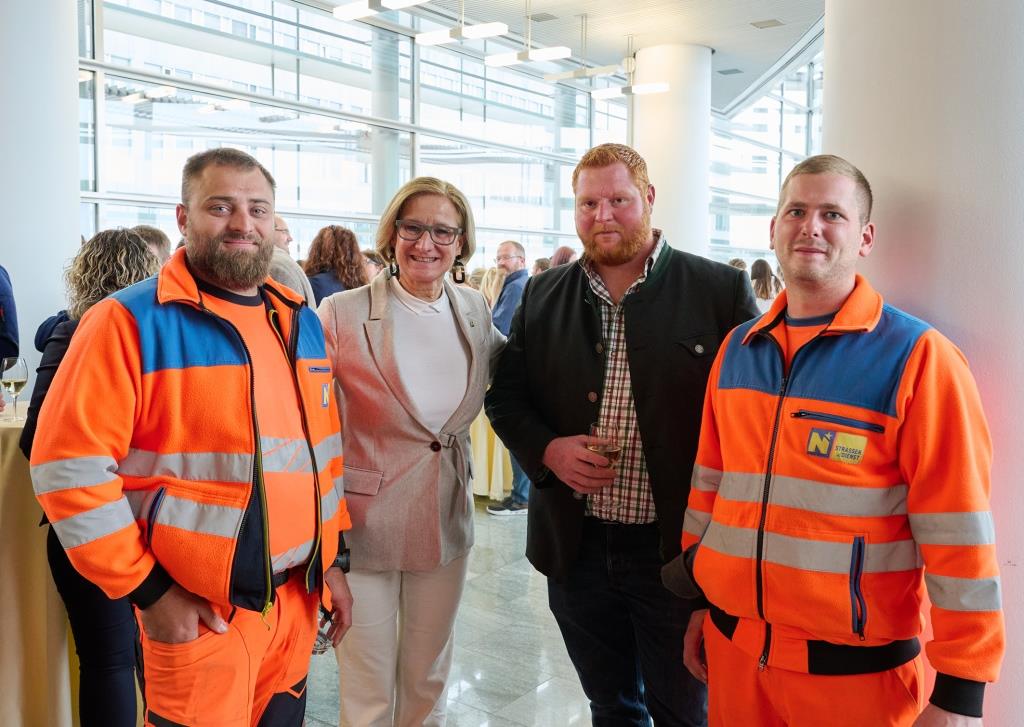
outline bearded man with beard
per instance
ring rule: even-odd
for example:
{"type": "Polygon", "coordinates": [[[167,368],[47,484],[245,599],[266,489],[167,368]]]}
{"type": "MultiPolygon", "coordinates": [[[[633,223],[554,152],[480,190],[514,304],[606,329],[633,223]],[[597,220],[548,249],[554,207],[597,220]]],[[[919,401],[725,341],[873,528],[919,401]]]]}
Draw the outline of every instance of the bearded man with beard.
{"type": "Polygon", "coordinates": [[[337,644],[351,623],[352,598],[346,581],[347,557],[342,531],[351,527],[343,492],[340,429],[321,325],[302,297],[266,276],[273,248],[274,180],[267,170],[248,154],[232,149],[214,149],[192,156],[185,165],[177,221],[186,242],[153,277],[124,289],[93,306],[82,319],[41,411],[31,463],[35,493],[75,568],[112,598],[128,597],[137,608],[145,676],[146,725],[299,726],[304,722],[306,676],[321,604],[333,613],[328,634],[337,644]]]}
{"type": "Polygon", "coordinates": [[[528,514],[527,558],[548,578],[549,603],[591,706],[593,725],[706,725],[706,690],[684,667],[680,656],[690,611],[688,604],[662,587],[660,567],[680,553],[682,524],[699,432],[705,386],[718,345],[733,327],[757,315],[757,307],[745,273],[672,248],[661,231],[650,227],[655,192],[642,157],[626,145],[604,144],[587,151],[574,171],[575,221],[585,252],[579,264],[558,267],[528,282],[485,404],[494,429],[533,481],[528,514]],[[593,422],[617,433],[613,442],[588,436],[593,422]],[[621,447],[617,463],[590,449],[611,444],[621,447]]]}

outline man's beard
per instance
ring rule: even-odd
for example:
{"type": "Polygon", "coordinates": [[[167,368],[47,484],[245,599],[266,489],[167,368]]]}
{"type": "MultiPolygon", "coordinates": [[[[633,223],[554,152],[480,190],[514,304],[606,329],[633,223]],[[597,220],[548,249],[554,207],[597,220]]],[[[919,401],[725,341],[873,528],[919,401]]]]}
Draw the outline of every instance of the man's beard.
{"type": "Polygon", "coordinates": [[[241,250],[230,250],[224,247],[224,235],[213,238],[188,236],[186,246],[189,263],[212,284],[230,290],[250,289],[262,283],[268,274],[274,247],[272,239],[264,239],[255,234],[250,234],[243,239],[258,243],[256,252],[241,250]]]}
{"type": "Polygon", "coordinates": [[[596,225],[589,230],[589,235],[585,238],[581,236],[586,256],[597,265],[616,266],[625,264],[633,260],[638,253],[651,238],[652,230],[649,210],[645,210],[641,224],[629,231],[616,224],[596,225]],[[600,246],[595,240],[596,235],[602,232],[617,232],[621,235],[618,246],[611,248],[600,246]]]}

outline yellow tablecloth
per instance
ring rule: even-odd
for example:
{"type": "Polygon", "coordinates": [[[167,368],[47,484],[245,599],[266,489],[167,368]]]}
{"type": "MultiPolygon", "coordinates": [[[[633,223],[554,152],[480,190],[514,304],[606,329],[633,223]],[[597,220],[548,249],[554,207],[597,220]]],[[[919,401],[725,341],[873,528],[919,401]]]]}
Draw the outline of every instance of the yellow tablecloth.
{"type": "MultiPolygon", "coordinates": [[[[17,446],[23,423],[9,421],[11,408],[0,414],[0,573],[4,579],[0,591],[0,725],[7,727],[70,727],[72,723],[72,703],[68,654],[68,632],[65,611],[51,578],[46,556],[46,529],[38,526],[42,512],[33,495],[27,460],[17,446]]],[[[22,402],[18,413],[23,415],[25,406],[22,402]]]]}
{"type": "Polygon", "coordinates": [[[474,470],[473,485],[473,495],[488,496],[491,500],[501,501],[511,489],[512,479],[511,462],[508,451],[493,430],[484,412],[482,411],[470,426],[470,435],[474,470]]]}

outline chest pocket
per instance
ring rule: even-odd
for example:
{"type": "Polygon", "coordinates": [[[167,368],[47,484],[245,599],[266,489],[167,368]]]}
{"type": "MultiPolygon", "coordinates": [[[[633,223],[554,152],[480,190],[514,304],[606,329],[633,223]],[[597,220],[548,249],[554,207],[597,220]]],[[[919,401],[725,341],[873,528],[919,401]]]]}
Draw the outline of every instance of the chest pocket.
{"type": "Polygon", "coordinates": [[[676,341],[676,348],[688,354],[690,359],[696,362],[703,362],[709,367],[717,352],[720,341],[716,333],[708,332],[692,336],[681,338],[676,341]]]}

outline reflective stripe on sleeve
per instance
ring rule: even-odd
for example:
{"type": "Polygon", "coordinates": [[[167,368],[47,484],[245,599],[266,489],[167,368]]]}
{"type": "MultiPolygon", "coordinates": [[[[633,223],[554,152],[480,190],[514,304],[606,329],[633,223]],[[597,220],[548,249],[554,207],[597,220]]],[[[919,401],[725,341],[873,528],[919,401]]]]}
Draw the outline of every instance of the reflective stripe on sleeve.
{"type": "Polygon", "coordinates": [[[191,481],[246,483],[252,480],[253,458],[251,454],[237,454],[217,452],[187,452],[165,453],[132,448],[118,466],[120,474],[137,477],[166,477],[191,481]]]}
{"type": "Polygon", "coordinates": [[[51,523],[63,547],[68,549],[87,544],[130,526],[135,526],[135,519],[126,500],[122,498],[116,501],[107,503],[99,507],[51,523]]]}
{"type": "Polygon", "coordinates": [[[691,488],[703,492],[714,492],[718,491],[720,483],[723,477],[722,471],[699,465],[694,465],[691,480],[691,488]]]}
{"type": "Polygon", "coordinates": [[[321,470],[325,468],[333,458],[340,456],[342,453],[342,441],[340,433],[334,433],[326,437],[314,446],[314,452],[318,466],[321,470]]]}
{"type": "MultiPolygon", "coordinates": [[[[770,504],[817,513],[855,517],[884,517],[906,513],[907,486],[903,484],[877,488],[853,487],[776,475],[772,479],[770,504]]],[[[764,474],[726,473],[723,477],[718,497],[738,502],[760,502],[763,495],[764,474]]]]}
{"type": "Polygon", "coordinates": [[[90,456],[56,460],[36,465],[31,467],[31,477],[36,495],[76,488],[87,487],[105,484],[115,479],[118,468],[115,459],[105,456],[90,456]]]}
{"type": "Polygon", "coordinates": [[[229,538],[236,537],[244,510],[229,506],[200,503],[171,495],[165,495],[160,504],[156,519],[156,524],[170,526],[190,531],[229,538]]]}
{"type": "Polygon", "coordinates": [[[954,545],[967,546],[990,545],[995,543],[995,532],[993,518],[989,511],[977,512],[935,513],[928,514],[914,513],[909,515],[910,526],[915,539],[919,544],[938,545],[954,545]]]}
{"type": "Polygon", "coordinates": [[[699,539],[703,537],[707,529],[712,517],[711,513],[689,508],[685,511],[683,526],[683,532],[688,533],[695,536],[699,539]]]}
{"type": "Polygon", "coordinates": [[[330,488],[328,492],[321,497],[321,513],[322,521],[326,522],[333,518],[337,513],[340,501],[343,495],[342,477],[334,478],[334,486],[330,488]]]}
{"type": "Polygon", "coordinates": [[[973,579],[938,575],[926,572],[925,580],[930,600],[936,606],[950,611],[973,612],[988,612],[1001,610],[1001,586],[999,577],[973,579]]]}

